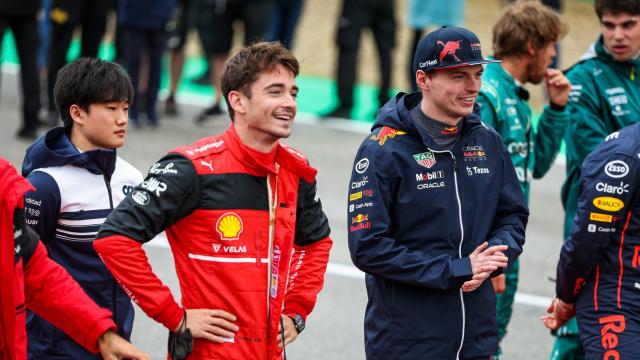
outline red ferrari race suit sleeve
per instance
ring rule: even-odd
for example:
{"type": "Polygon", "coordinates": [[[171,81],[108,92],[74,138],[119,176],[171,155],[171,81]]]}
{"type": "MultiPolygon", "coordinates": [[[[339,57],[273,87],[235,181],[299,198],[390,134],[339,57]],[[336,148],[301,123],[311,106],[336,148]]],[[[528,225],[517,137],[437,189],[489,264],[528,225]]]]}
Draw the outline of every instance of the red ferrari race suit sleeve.
{"type": "Polygon", "coordinates": [[[132,191],[108,217],[102,226],[94,242],[94,248],[101,257],[107,267],[125,290],[147,315],[171,330],[178,326],[183,316],[183,310],[175,300],[169,288],[154,274],[144,251],[142,245],[195,209],[199,202],[201,190],[196,171],[189,159],[177,154],[168,154],[151,168],[144,182],[137,186],[132,191]]]}
{"type": "Polygon", "coordinates": [[[21,211],[16,213],[16,218],[22,219],[22,234],[26,237],[23,241],[25,251],[23,255],[24,267],[25,306],[60,329],[88,350],[95,353],[99,352],[98,343],[98,338],[108,330],[116,330],[116,326],[111,317],[110,311],[100,308],[87,296],[79,285],[71,277],[66,270],[49,258],[45,247],[38,239],[37,234],[24,224],[24,216],[21,211]]]}
{"type": "Polygon", "coordinates": [[[321,202],[317,193],[316,182],[309,183],[301,179],[298,190],[298,198],[295,235],[294,240],[294,252],[292,256],[287,288],[284,301],[284,314],[292,317],[298,314],[305,319],[315,306],[318,293],[322,290],[330,250],[333,242],[329,236],[330,230],[327,218],[322,209],[321,202]]]}

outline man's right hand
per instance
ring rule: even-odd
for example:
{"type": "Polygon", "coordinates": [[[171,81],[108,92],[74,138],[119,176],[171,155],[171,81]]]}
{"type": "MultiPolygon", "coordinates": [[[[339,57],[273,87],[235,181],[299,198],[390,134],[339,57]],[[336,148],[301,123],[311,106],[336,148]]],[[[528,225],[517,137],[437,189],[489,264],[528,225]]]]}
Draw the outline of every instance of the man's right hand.
{"type": "MultiPolygon", "coordinates": [[[[186,309],[187,319],[186,326],[190,331],[194,338],[202,338],[217,343],[227,342],[235,337],[235,333],[239,330],[239,327],[233,323],[237,320],[236,316],[223,310],[197,309],[186,309]]],[[[181,324],[173,332],[181,330],[181,324]]]]}
{"type": "Polygon", "coordinates": [[[473,274],[472,280],[467,281],[463,284],[462,289],[465,292],[475,291],[491,274],[499,268],[506,268],[508,264],[508,258],[501,252],[508,249],[508,246],[504,245],[498,245],[489,247],[487,242],[484,242],[473,251],[469,256],[473,274]]]}

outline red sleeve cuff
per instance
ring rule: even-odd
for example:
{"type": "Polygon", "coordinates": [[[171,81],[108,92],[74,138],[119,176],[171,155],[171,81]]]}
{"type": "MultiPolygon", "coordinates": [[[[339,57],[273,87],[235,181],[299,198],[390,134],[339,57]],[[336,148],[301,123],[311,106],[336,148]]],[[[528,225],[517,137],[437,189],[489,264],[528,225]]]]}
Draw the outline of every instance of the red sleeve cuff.
{"type": "Polygon", "coordinates": [[[98,343],[99,339],[103,334],[109,330],[116,331],[117,329],[116,325],[111,318],[106,318],[96,322],[92,327],[87,329],[87,335],[85,339],[86,342],[83,346],[91,352],[94,353],[99,353],[100,351],[98,343]]]}
{"type": "Polygon", "coordinates": [[[289,303],[285,304],[285,306],[283,310],[283,313],[291,318],[295,317],[295,315],[299,315],[306,321],[308,314],[304,309],[304,307],[297,304],[293,302],[294,303],[289,303]]]}

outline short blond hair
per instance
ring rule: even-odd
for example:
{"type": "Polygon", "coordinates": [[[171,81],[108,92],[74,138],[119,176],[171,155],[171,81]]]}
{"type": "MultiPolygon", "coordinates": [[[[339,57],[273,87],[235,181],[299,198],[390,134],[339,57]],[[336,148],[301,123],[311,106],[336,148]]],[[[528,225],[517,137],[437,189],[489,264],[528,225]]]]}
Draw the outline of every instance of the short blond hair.
{"type": "Polygon", "coordinates": [[[568,30],[568,26],[563,22],[555,11],[537,1],[520,0],[513,4],[509,5],[504,8],[500,17],[493,28],[493,43],[494,57],[499,58],[527,54],[529,40],[536,49],[541,49],[545,47],[549,44],[557,41],[565,36],[568,30]]]}

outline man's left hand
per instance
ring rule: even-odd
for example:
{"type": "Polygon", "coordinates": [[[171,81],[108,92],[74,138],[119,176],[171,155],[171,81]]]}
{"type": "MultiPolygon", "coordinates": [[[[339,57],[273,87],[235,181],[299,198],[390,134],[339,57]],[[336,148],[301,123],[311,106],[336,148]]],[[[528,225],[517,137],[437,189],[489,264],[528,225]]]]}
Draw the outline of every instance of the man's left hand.
{"type": "Polygon", "coordinates": [[[547,91],[550,101],[551,102],[559,106],[566,106],[571,89],[571,85],[569,81],[561,71],[557,69],[547,69],[546,78],[546,83],[547,91]]]}
{"type": "Polygon", "coordinates": [[[278,334],[277,343],[279,348],[282,348],[282,324],[284,324],[285,345],[287,345],[291,343],[296,340],[299,335],[295,327],[293,320],[289,317],[285,315],[281,315],[282,321],[278,328],[278,334]]]}

